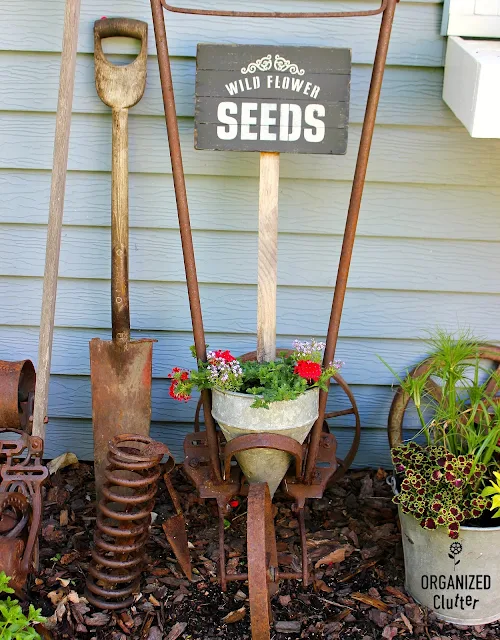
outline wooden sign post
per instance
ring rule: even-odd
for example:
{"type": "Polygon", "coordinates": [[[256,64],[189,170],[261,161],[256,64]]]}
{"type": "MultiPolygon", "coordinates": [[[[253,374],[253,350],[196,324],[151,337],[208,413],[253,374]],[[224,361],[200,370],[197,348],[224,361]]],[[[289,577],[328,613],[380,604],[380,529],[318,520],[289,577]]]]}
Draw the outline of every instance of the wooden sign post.
{"type": "Polygon", "coordinates": [[[257,358],[259,362],[272,361],[276,355],[276,324],[279,178],[280,153],[295,153],[341,155],[346,153],[351,63],[351,50],[316,47],[283,47],[255,45],[218,45],[200,44],[197,53],[195,132],[195,149],[201,149],[260,152],[260,163],[257,322],[257,358]]]}

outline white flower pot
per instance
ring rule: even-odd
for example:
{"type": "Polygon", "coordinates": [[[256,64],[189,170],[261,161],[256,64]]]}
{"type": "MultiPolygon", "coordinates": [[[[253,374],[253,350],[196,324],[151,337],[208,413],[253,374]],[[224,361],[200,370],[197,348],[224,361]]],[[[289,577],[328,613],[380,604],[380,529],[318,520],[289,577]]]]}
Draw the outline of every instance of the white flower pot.
{"type": "Polygon", "coordinates": [[[405,583],[406,590],[419,603],[434,611],[440,619],[456,624],[469,625],[479,625],[491,623],[500,619],[500,563],[498,553],[500,546],[500,527],[485,528],[461,526],[459,537],[455,542],[448,536],[446,528],[442,527],[432,530],[423,529],[417,519],[410,514],[404,514],[399,508],[399,515],[401,523],[406,578],[405,583]]]}
{"type": "MultiPolygon", "coordinates": [[[[269,409],[251,407],[256,398],[252,395],[218,390],[214,389],[212,393],[212,414],[228,441],[242,435],[253,433],[269,433],[287,436],[302,444],[305,440],[318,416],[319,396],[319,389],[315,388],[307,391],[295,400],[275,402],[270,403],[269,409]]],[[[249,482],[267,482],[272,497],[286,473],[291,461],[291,454],[270,449],[252,449],[236,455],[237,461],[249,482]]]]}

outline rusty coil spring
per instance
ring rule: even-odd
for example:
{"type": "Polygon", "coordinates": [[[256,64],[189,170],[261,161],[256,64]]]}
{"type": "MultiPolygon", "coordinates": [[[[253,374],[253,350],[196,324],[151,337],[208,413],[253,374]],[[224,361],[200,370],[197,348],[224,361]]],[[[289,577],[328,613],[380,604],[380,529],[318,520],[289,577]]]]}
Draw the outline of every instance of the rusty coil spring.
{"type": "Polygon", "coordinates": [[[161,474],[160,463],[169,448],[145,436],[125,434],[116,437],[110,442],[107,457],[108,463],[104,476],[105,480],[102,490],[102,497],[99,503],[92,558],[86,583],[86,597],[94,606],[104,609],[120,609],[130,606],[134,600],[133,594],[139,591],[141,573],[145,563],[145,550],[158,483],[161,474]]]}

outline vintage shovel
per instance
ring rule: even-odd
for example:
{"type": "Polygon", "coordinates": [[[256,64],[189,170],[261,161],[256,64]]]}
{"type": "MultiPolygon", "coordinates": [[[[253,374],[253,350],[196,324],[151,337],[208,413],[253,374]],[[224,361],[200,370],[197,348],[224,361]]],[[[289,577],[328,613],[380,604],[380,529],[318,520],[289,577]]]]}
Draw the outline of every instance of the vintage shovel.
{"type": "Polygon", "coordinates": [[[94,27],[95,82],[98,95],[105,104],[112,108],[112,179],[111,224],[112,263],[111,276],[112,316],[112,341],[105,341],[95,338],[90,341],[90,356],[96,490],[99,497],[103,479],[108,442],[119,433],[149,434],[151,414],[152,348],[154,340],[130,341],[130,324],[128,278],[128,108],[138,103],[144,92],[146,80],[147,50],[147,23],[140,21],[122,18],[96,20],[94,27]],[[136,38],[141,41],[141,52],[131,64],[124,66],[116,66],[108,61],[102,52],[101,39],[116,36],[136,38]]]}

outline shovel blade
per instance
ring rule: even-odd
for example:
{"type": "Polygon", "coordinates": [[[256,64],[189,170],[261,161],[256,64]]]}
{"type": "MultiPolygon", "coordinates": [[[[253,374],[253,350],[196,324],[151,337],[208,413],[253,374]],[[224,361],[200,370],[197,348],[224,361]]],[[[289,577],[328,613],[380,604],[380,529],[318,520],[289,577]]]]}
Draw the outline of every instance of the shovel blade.
{"type": "Polygon", "coordinates": [[[103,341],[97,338],[90,341],[90,358],[92,405],[96,491],[99,499],[104,478],[109,441],[119,434],[131,433],[141,435],[149,435],[151,414],[152,354],[152,347],[154,340],[129,341],[122,344],[109,341],[103,341]]]}
{"type": "Polygon", "coordinates": [[[187,534],[184,516],[180,514],[171,517],[162,524],[163,529],[166,536],[167,540],[171,546],[177,560],[187,578],[190,580],[192,579],[192,572],[190,555],[189,551],[187,534]]]}

